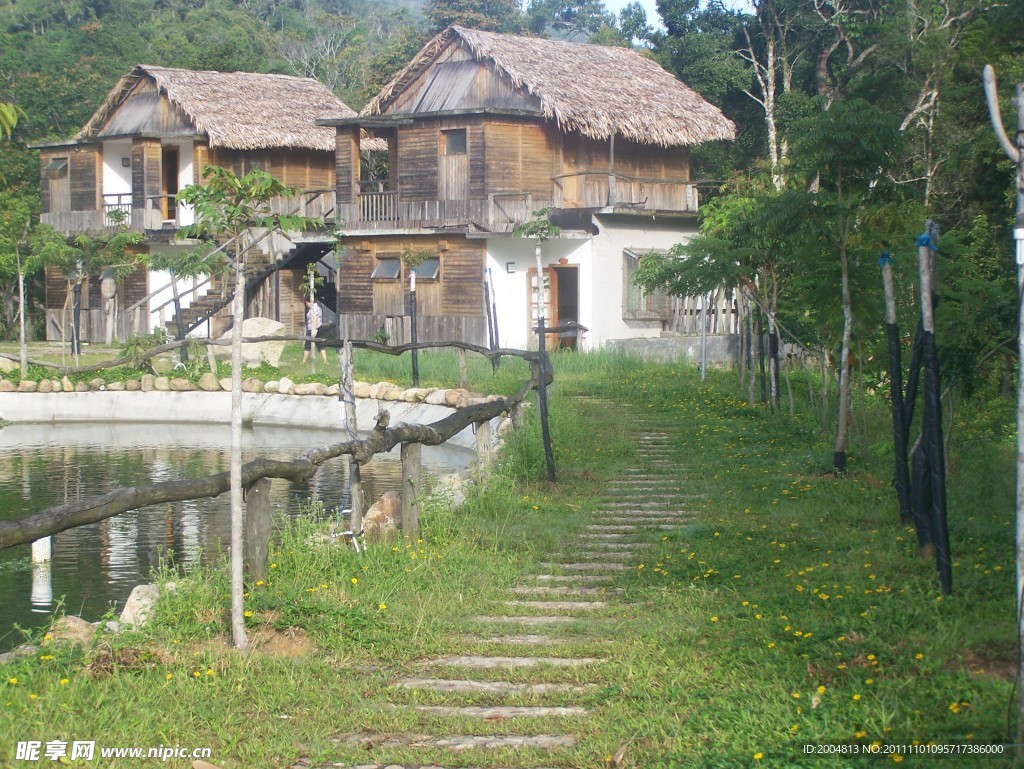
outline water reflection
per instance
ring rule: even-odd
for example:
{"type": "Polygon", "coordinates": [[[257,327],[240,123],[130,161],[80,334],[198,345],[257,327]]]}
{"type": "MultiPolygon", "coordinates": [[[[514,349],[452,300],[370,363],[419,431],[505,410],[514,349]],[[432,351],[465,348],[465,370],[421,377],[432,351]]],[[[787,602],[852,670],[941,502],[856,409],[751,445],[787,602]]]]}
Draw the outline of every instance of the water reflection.
{"type": "MultiPolygon", "coordinates": [[[[61,600],[65,611],[95,621],[112,607],[118,610],[135,585],[149,580],[150,572],[171,554],[179,566],[206,564],[218,558],[230,541],[229,496],[156,505],[53,535],[51,561],[33,563],[29,544],[0,552],[0,650],[20,643],[21,635],[11,630],[15,623],[26,628],[43,626],[61,600]]],[[[0,520],[14,519],[45,508],[111,490],[116,487],[200,476],[229,470],[230,427],[226,425],[128,424],[11,425],[0,429],[0,520]]],[[[322,500],[327,511],[335,511],[347,491],[346,461],[332,459],[306,485],[272,480],[268,500],[273,515],[295,517],[312,496],[322,500]]],[[[256,428],[245,431],[243,457],[294,458],[307,448],[340,440],[339,431],[287,428],[256,428]]],[[[401,485],[397,448],[391,455],[379,457],[363,469],[363,480],[370,500],[401,485]]],[[[443,447],[424,447],[425,469],[438,475],[466,466],[468,452],[443,447]]]]}

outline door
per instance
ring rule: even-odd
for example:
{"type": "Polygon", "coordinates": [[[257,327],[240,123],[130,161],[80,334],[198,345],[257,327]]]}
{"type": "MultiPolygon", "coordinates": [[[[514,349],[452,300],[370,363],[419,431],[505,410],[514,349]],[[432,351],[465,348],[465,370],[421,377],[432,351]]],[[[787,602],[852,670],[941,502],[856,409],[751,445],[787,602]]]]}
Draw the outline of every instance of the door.
{"type": "Polygon", "coordinates": [[[179,190],[179,152],[177,147],[164,147],[162,151],[162,172],[161,176],[162,182],[161,190],[162,198],[162,211],[164,221],[177,222],[177,209],[175,197],[179,190]]]}
{"type": "Polygon", "coordinates": [[[466,129],[441,130],[439,140],[438,192],[440,200],[467,200],[469,196],[469,167],[467,137],[466,129]]]}
{"type": "MultiPolygon", "coordinates": [[[[539,291],[537,283],[537,271],[535,267],[528,270],[529,294],[529,336],[531,349],[535,346],[536,334],[540,310],[544,313],[546,328],[556,325],[558,314],[558,274],[554,268],[547,267],[543,271],[543,281],[539,291]]],[[[558,343],[558,335],[550,333],[546,335],[545,345],[548,350],[554,349],[558,343]]]]}
{"type": "MultiPolygon", "coordinates": [[[[556,278],[556,292],[557,322],[550,325],[560,325],[567,322],[579,323],[579,268],[575,266],[559,266],[553,268],[556,278]]],[[[576,349],[579,341],[577,331],[562,332],[557,335],[557,346],[561,348],[576,349]]]]}

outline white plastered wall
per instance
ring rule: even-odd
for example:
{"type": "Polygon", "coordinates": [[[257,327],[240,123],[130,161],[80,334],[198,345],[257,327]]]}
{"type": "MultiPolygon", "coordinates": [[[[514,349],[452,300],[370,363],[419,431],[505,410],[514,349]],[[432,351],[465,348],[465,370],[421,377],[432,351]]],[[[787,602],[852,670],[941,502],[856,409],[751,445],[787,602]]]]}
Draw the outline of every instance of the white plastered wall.
{"type": "MultiPolygon", "coordinates": [[[[488,238],[487,245],[487,263],[490,273],[498,324],[499,339],[502,347],[524,349],[537,346],[530,332],[530,297],[529,270],[536,267],[535,242],[532,238],[488,238]]],[[[565,237],[545,242],[542,249],[542,263],[544,267],[560,264],[559,259],[565,259],[565,265],[579,267],[579,323],[589,328],[593,320],[591,239],[585,236],[573,239],[565,237]]]]}
{"type": "MultiPolygon", "coordinates": [[[[179,190],[196,183],[196,177],[194,161],[194,142],[182,139],[179,143],[179,190]]],[[[193,224],[195,220],[192,207],[185,205],[180,205],[178,211],[178,226],[185,226],[193,224]]]]}
{"type": "Polygon", "coordinates": [[[626,249],[641,253],[652,249],[667,250],[678,243],[687,241],[696,231],[696,221],[689,219],[627,215],[596,215],[593,220],[599,232],[592,239],[593,283],[591,293],[595,305],[590,324],[580,320],[591,329],[588,335],[591,349],[601,347],[609,340],[661,336],[661,322],[623,320],[624,272],[622,252],[626,249]]]}
{"type": "Polygon", "coordinates": [[[103,170],[102,185],[103,203],[113,204],[119,202],[115,195],[122,196],[119,201],[130,206],[131,202],[132,182],[132,170],[130,166],[132,153],[131,142],[126,140],[103,141],[103,170]],[[129,166],[123,166],[122,159],[128,159],[129,166]]]}

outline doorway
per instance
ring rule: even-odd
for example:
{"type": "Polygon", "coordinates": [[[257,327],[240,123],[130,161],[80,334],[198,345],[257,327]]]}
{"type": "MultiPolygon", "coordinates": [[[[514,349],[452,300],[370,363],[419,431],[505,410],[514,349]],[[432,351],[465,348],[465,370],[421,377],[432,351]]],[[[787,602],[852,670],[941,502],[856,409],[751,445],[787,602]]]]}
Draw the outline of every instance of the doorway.
{"type": "MultiPolygon", "coordinates": [[[[557,295],[557,300],[555,304],[557,311],[556,325],[560,325],[570,322],[579,323],[579,268],[575,266],[557,266],[553,268],[557,277],[555,283],[557,295]]],[[[557,345],[558,349],[577,349],[578,341],[578,331],[566,331],[558,334],[557,345]]]]}
{"type": "Polygon", "coordinates": [[[179,152],[178,147],[163,147],[162,152],[162,172],[161,176],[162,182],[162,213],[164,222],[177,222],[177,211],[176,196],[179,191],[179,152]]]}

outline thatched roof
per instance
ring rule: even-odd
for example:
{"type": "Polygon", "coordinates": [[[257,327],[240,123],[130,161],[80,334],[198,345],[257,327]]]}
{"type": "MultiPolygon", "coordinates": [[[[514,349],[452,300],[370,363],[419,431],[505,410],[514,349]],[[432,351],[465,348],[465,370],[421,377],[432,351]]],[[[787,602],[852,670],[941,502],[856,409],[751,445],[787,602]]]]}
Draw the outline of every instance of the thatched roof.
{"type": "Polygon", "coordinates": [[[131,72],[120,80],[77,136],[77,140],[93,139],[111,116],[143,79],[151,79],[160,93],[193,123],[198,133],[207,136],[210,146],[239,150],[249,150],[282,147],[333,151],[335,147],[335,130],[315,124],[316,119],[341,116],[354,116],[355,112],[333,95],[327,87],[314,79],[272,74],[230,73],[176,69],[138,64],[131,72]]]}
{"type": "Polygon", "coordinates": [[[615,134],[640,143],[666,146],[691,145],[713,140],[734,140],[735,126],[720,110],[650,59],[631,49],[515,36],[451,26],[431,40],[411,62],[363,110],[360,115],[382,115],[394,98],[452,45],[465,47],[476,60],[489,64],[500,77],[508,78],[513,85],[540,99],[543,117],[555,120],[562,130],[578,132],[593,139],[606,139],[615,134]]]}

